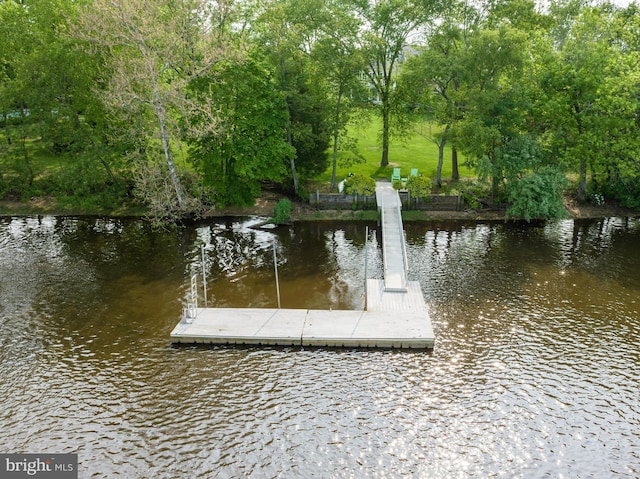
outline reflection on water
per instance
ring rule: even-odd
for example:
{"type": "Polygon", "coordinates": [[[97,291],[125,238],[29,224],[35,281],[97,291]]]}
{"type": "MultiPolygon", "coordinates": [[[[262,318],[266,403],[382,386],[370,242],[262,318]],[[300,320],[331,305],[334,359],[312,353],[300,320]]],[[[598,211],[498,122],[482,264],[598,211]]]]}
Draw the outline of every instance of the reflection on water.
{"type": "MultiPolygon", "coordinates": [[[[204,244],[210,303],[221,306],[275,306],[272,244],[276,244],[283,308],[358,308],[363,303],[365,224],[311,222],[265,231],[250,228],[260,219],[214,221],[175,231],[155,231],[140,221],[36,217],[0,219],[0,450],[4,452],[78,452],[82,477],[461,477],[640,477],[640,402],[636,387],[640,380],[640,220],[614,218],[602,221],[564,221],[537,228],[498,223],[431,223],[406,225],[411,279],[421,282],[437,336],[433,352],[370,351],[280,348],[171,347],[167,337],[178,319],[192,273],[202,274],[201,248],[204,244]]],[[[372,233],[368,264],[369,276],[381,276],[379,241],[372,233]]]]}

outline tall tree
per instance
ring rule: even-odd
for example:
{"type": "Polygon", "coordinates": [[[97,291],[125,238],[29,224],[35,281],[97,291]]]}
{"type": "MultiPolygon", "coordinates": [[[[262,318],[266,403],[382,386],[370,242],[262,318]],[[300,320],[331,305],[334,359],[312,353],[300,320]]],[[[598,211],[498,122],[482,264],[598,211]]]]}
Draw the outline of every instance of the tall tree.
{"type": "MultiPolygon", "coordinates": [[[[451,5],[437,26],[430,30],[426,39],[426,46],[416,55],[408,59],[400,78],[400,85],[407,103],[414,105],[415,109],[442,127],[436,135],[422,133],[422,128],[419,134],[438,146],[438,158],[435,182],[440,187],[442,183],[442,170],[444,162],[444,150],[451,128],[464,117],[464,100],[459,93],[464,76],[464,64],[469,46],[469,38],[476,33],[479,26],[480,14],[477,9],[465,3],[459,2],[451,5]]],[[[452,178],[457,180],[457,155],[452,155],[452,178]]],[[[423,115],[418,115],[415,119],[422,122],[423,115]]]]}
{"type": "Polygon", "coordinates": [[[540,83],[539,108],[544,109],[546,119],[544,132],[549,150],[569,168],[578,174],[578,201],[587,200],[588,175],[600,171],[611,171],[612,162],[616,162],[621,156],[634,156],[637,149],[638,68],[637,53],[625,51],[625,43],[615,40],[615,16],[612,9],[606,8],[585,8],[572,26],[559,50],[552,50],[542,59],[544,66],[540,73],[540,83]]]}
{"type": "MultiPolygon", "coordinates": [[[[69,21],[75,18],[79,7],[78,3],[59,0],[32,0],[26,5],[11,1],[0,3],[1,28],[6,30],[2,36],[8,40],[0,48],[1,78],[0,83],[2,110],[21,111],[26,116],[19,127],[12,129],[20,132],[22,141],[26,141],[26,136],[38,136],[41,144],[60,157],[63,168],[75,169],[77,165],[76,155],[82,155],[88,160],[84,162],[85,177],[108,177],[108,181],[113,181],[114,177],[108,161],[101,155],[84,155],[93,148],[102,130],[104,111],[93,90],[101,60],[99,56],[88,55],[75,48],[76,41],[67,34],[69,21]]],[[[24,147],[20,156],[30,176],[28,183],[32,183],[34,173],[30,167],[28,150],[24,147]]],[[[64,190],[74,190],[67,183],[58,185],[64,190]]],[[[58,177],[64,179],[68,176],[63,174],[58,177]]]]}
{"type": "Polygon", "coordinates": [[[350,0],[358,18],[362,20],[360,39],[362,54],[367,64],[365,72],[369,82],[376,96],[375,103],[379,108],[382,120],[382,147],[381,168],[389,165],[389,142],[391,114],[395,98],[395,85],[398,69],[411,45],[411,35],[417,35],[420,28],[433,21],[443,8],[443,3],[439,0],[350,0]]]}
{"type": "MultiPolygon", "coordinates": [[[[342,2],[336,1],[326,3],[327,8],[315,13],[314,20],[319,23],[318,38],[314,44],[311,56],[319,73],[318,77],[323,78],[327,85],[328,94],[327,99],[332,105],[331,125],[332,143],[332,165],[331,188],[336,190],[337,184],[336,174],[341,140],[347,134],[346,127],[354,111],[364,98],[365,90],[360,75],[365,65],[361,52],[356,49],[360,22],[342,2]]],[[[347,138],[348,148],[355,143],[355,139],[347,138]]]]}
{"type": "Polygon", "coordinates": [[[300,194],[300,178],[317,175],[328,167],[328,156],[326,152],[330,139],[330,132],[328,120],[329,112],[325,83],[317,70],[313,68],[310,55],[317,37],[318,23],[314,20],[310,21],[309,11],[320,11],[322,2],[298,2],[294,0],[268,2],[261,6],[255,22],[254,31],[258,42],[265,50],[273,65],[278,69],[279,87],[284,94],[283,106],[287,115],[286,130],[287,140],[295,149],[295,156],[290,157],[290,167],[294,190],[300,194]]]}
{"type": "MultiPolygon", "coordinates": [[[[191,94],[207,103],[205,96],[214,98],[220,117],[220,123],[218,131],[205,136],[199,135],[190,140],[191,147],[190,158],[200,173],[209,200],[220,206],[232,205],[239,206],[251,205],[260,192],[261,181],[281,182],[287,173],[286,162],[295,152],[285,139],[286,112],[282,107],[282,94],[277,88],[277,79],[257,50],[242,62],[230,61],[220,65],[212,75],[200,77],[191,84],[191,94]]],[[[194,125],[208,121],[210,115],[199,115],[191,120],[194,125]]]]}
{"type": "Polygon", "coordinates": [[[502,162],[496,154],[498,149],[521,134],[523,116],[527,110],[527,98],[523,95],[522,74],[527,54],[527,35],[511,26],[509,22],[503,22],[493,28],[480,28],[466,40],[468,44],[460,63],[461,79],[460,86],[456,94],[457,101],[464,111],[464,118],[456,124],[454,133],[456,145],[467,154],[468,161],[473,165],[481,176],[491,179],[494,198],[508,173],[506,170],[511,166],[502,162]]]}
{"type": "MultiPolygon", "coordinates": [[[[134,124],[138,124],[146,131],[155,131],[160,142],[173,195],[162,200],[167,211],[180,214],[189,209],[190,205],[176,166],[173,148],[182,135],[176,119],[188,116],[189,111],[200,108],[185,95],[187,84],[195,77],[208,72],[226,52],[220,36],[225,27],[219,23],[225,20],[227,5],[223,2],[161,0],[154,2],[143,0],[96,0],[81,16],[77,33],[79,37],[94,44],[97,50],[107,55],[111,63],[103,99],[108,107],[122,114],[131,113],[136,116],[134,124]],[[154,123],[143,122],[149,112],[154,123]]],[[[206,127],[208,131],[215,121],[212,117],[206,127]]]]}

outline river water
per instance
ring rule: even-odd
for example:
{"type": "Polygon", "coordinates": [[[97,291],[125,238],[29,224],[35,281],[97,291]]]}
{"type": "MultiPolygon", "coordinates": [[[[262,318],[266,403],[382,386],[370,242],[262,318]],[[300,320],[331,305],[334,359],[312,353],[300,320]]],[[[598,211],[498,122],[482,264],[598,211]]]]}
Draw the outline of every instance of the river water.
{"type": "MultiPolygon", "coordinates": [[[[141,221],[44,216],[0,219],[0,453],[79,453],[79,477],[166,478],[413,477],[640,478],[640,220],[617,218],[594,221],[561,221],[538,227],[499,223],[423,223],[406,225],[411,280],[420,280],[437,337],[433,351],[342,350],[286,348],[174,347],[168,335],[179,319],[193,273],[201,274],[201,246],[205,246],[209,306],[276,306],[272,244],[276,243],[283,308],[359,308],[362,304],[366,224],[312,222],[266,231],[249,228],[259,219],[214,220],[177,231],[154,231],[141,221]]],[[[372,233],[367,255],[369,277],[381,277],[379,241],[372,233]]]]}

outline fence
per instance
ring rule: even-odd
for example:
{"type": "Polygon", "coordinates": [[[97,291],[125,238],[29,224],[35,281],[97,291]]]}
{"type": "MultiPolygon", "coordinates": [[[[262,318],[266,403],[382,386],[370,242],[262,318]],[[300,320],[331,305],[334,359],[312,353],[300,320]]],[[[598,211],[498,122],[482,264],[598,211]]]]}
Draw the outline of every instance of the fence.
{"type": "MultiPolygon", "coordinates": [[[[357,210],[370,209],[376,209],[377,207],[375,194],[369,196],[352,194],[333,194],[323,193],[317,192],[309,194],[309,204],[321,210],[328,210],[351,209],[357,210]]],[[[400,199],[405,210],[440,211],[461,211],[464,207],[464,199],[461,194],[455,195],[430,195],[429,202],[419,198],[411,197],[409,191],[399,191],[400,199]]]]}
{"type": "Polygon", "coordinates": [[[375,194],[371,195],[345,194],[330,194],[317,192],[309,194],[309,204],[319,209],[324,210],[355,209],[361,210],[370,209],[377,209],[376,198],[375,194]]]}

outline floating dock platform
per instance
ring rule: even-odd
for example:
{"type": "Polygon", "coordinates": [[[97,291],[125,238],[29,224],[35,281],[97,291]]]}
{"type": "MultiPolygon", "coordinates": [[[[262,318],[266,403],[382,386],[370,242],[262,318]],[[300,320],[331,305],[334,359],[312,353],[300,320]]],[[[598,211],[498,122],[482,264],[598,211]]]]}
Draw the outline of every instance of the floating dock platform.
{"type": "Polygon", "coordinates": [[[389,182],[379,182],[375,191],[382,216],[384,279],[366,279],[366,310],[322,310],[263,308],[197,308],[196,278],[192,278],[192,300],[183,317],[171,333],[171,340],[176,343],[335,347],[366,348],[397,348],[428,349],[434,347],[434,332],[419,283],[407,280],[407,260],[399,197],[389,182]]]}
{"type": "MultiPolygon", "coordinates": [[[[367,289],[378,291],[379,302],[376,308],[365,310],[318,310],[263,308],[198,308],[194,318],[184,317],[172,331],[171,338],[174,343],[194,343],[217,344],[295,346],[373,348],[402,348],[423,349],[434,348],[434,338],[432,326],[418,285],[419,298],[410,299],[403,293],[380,292],[382,280],[368,280],[367,289]],[[384,310],[390,307],[396,311],[384,310]]],[[[409,288],[415,291],[416,286],[409,282],[409,288]]]]}

